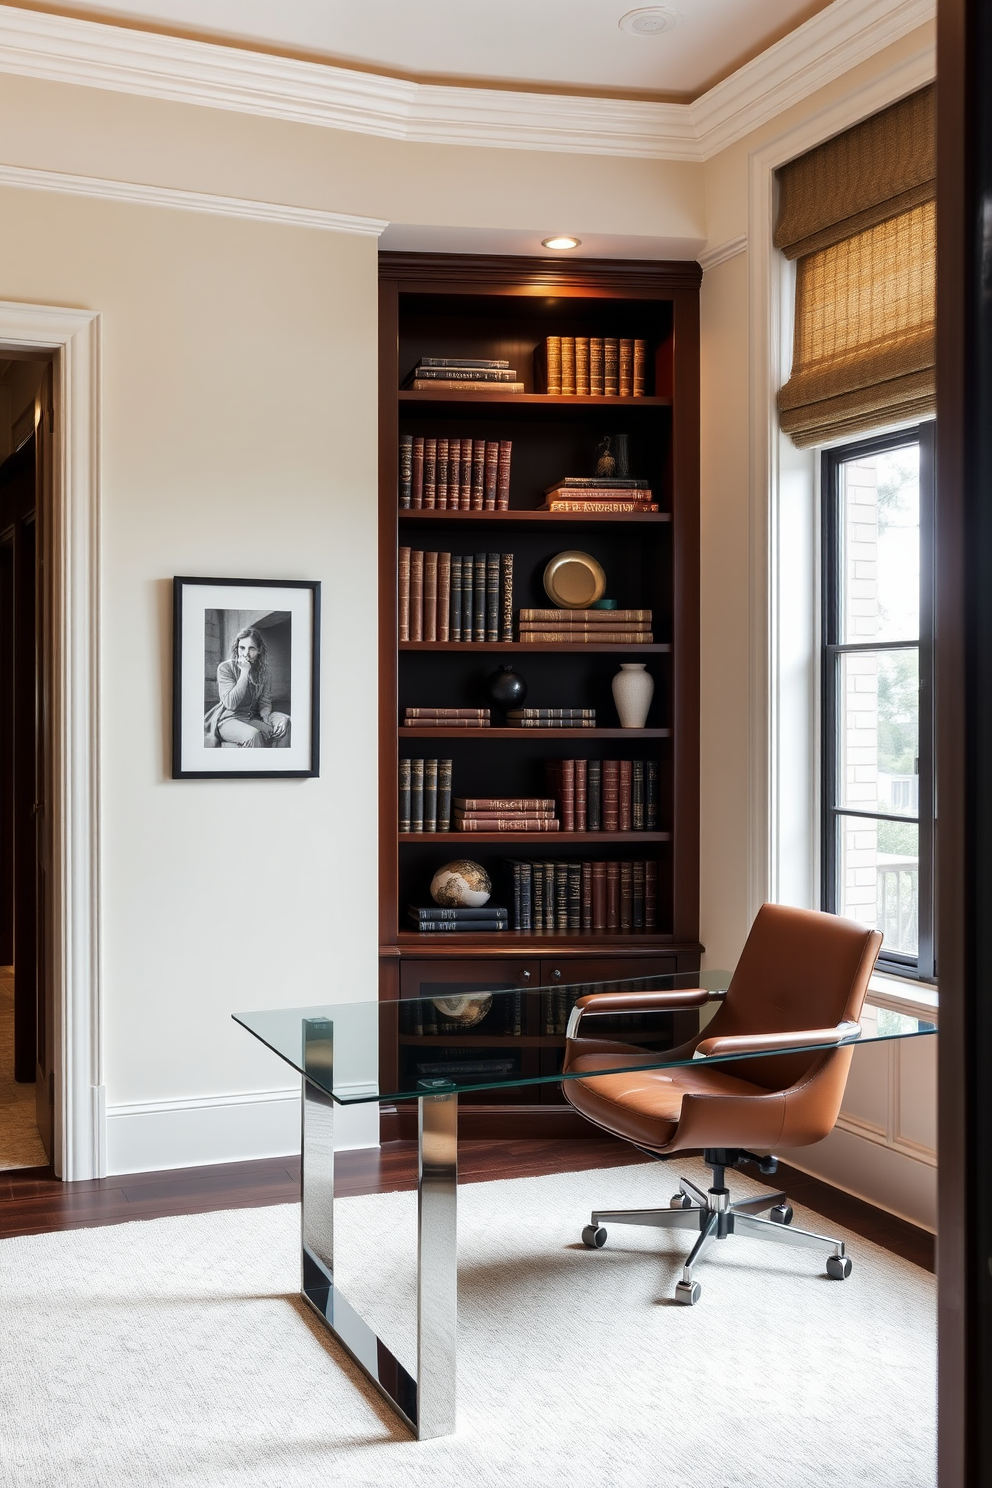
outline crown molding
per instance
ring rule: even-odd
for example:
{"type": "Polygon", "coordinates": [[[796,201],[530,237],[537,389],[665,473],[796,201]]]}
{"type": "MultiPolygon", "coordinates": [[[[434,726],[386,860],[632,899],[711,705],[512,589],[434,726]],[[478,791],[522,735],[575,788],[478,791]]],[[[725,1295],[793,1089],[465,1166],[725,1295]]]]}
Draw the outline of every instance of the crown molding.
{"type": "Polygon", "coordinates": [[[0,186],[51,191],[89,197],[202,212],[236,218],[350,233],[378,238],[388,224],[385,220],[369,218],[311,208],[251,200],[136,183],[0,164],[0,186]]]}
{"type": "Polygon", "coordinates": [[[43,80],[68,83],[408,141],[685,161],[705,160],[932,18],[936,0],[836,0],[829,6],[690,105],[426,84],[330,65],[0,5],[0,71],[43,80]]]}
{"type": "Polygon", "coordinates": [[[747,251],[748,245],[747,235],[742,235],[712,248],[707,248],[698,255],[698,263],[704,273],[747,251]]]}

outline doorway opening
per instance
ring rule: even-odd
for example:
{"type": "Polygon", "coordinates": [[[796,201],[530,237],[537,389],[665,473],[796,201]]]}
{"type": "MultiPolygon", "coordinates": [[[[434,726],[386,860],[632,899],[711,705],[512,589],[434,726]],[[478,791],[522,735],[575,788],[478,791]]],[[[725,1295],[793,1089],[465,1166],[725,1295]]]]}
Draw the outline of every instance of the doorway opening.
{"type": "Polygon", "coordinates": [[[54,1001],[51,974],[47,876],[52,857],[48,838],[51,744],[49,736],[50,632],[45,553],[51,514],[54,420],[52,359],[0,350],[0,1170],[51,1166],[54,1129],[54,1001]]]}

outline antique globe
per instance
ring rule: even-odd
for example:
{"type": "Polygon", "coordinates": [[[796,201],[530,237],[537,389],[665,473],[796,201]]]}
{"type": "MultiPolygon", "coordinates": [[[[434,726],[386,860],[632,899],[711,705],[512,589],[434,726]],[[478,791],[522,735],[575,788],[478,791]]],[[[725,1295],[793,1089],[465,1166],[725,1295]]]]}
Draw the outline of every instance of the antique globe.
{"type": "Polygon", "coordinates": [[[489,900],[492,890],[492,883],[485,869],[479,863],[466,859],[455,859],[439,868],[432,879],[430,888],[431,896],[437,904],[446,907],[481,907],[489,900]]]}
{"type": "Polygon", "coordinates": [[[482,993],[433,998],[433,1006],[447,1019],[467,1028],[479,1023],[487,1014],[492,1004],[493,998],[492,993],[482,993]]]}

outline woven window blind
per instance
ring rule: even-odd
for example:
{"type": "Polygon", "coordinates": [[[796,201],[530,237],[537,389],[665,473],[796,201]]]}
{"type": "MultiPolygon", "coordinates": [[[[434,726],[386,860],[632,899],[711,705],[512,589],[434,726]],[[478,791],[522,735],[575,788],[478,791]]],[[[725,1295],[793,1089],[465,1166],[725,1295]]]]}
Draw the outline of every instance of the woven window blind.
{"type": "Polygon", "coordinates": [[[780,173],[780,211],[774,242],[797,261],[793,370],[778,399],[782,428],[801,447],[934,412],[935,402],[935,316],[934,89],[928,88],[796,161],[780,173]]]}

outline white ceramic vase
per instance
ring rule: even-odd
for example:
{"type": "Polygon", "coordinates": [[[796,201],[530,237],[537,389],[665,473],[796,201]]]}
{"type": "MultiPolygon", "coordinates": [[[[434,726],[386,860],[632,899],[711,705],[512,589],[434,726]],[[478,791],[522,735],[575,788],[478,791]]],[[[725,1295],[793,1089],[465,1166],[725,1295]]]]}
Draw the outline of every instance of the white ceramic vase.
{"type": "Polygon", "coordinates": [[[625,663],[612,680],[612,692],[622,728],[639,729],[645,726],[654,690],[654,679],[646,672],[644,663],[625,663]]]}

